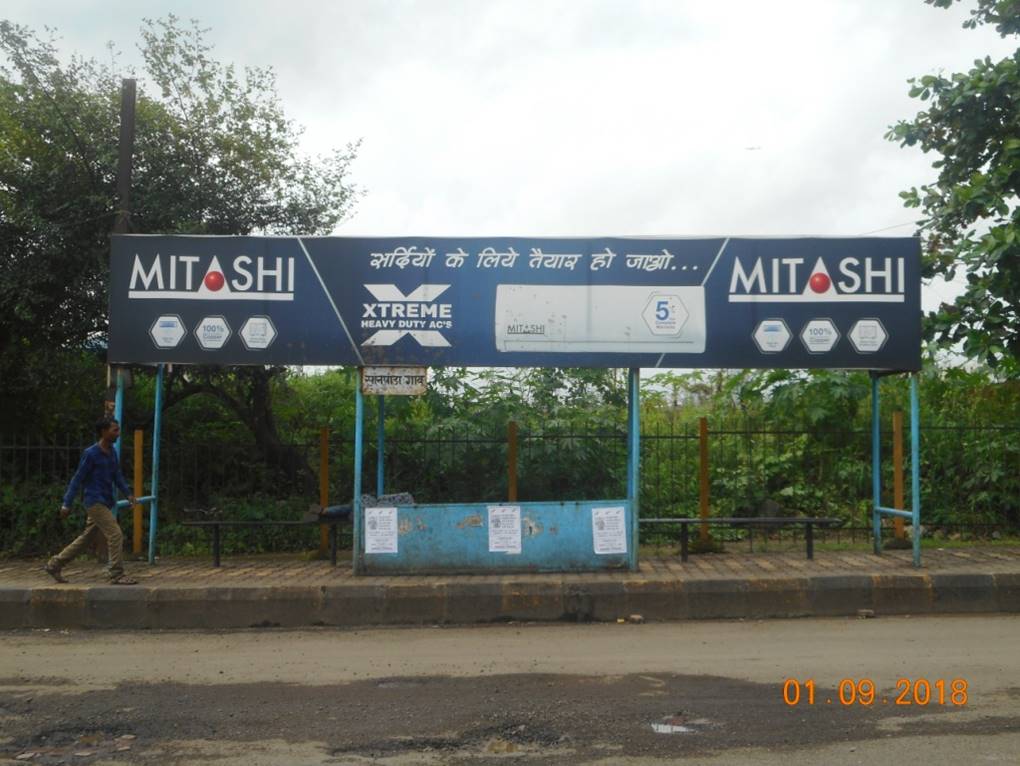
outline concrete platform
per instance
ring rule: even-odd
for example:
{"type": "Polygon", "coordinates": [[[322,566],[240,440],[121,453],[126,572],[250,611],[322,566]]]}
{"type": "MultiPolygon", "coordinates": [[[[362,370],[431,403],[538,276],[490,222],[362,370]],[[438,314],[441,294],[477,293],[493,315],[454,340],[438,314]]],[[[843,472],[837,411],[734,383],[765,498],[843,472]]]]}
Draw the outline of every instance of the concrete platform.
{"type": "Polygon", "coordinates": [[[213,569],[208,558],[164,560],[151,567],[144,563],[129,564],[129,572],[141,581],[137,586],[105,585],[99,565],[83,559],[64,570],[72,584],[56,585],[41,571],[42,561],[0,561],[0,629],[43,628],[187,629],[325,625],[346,626],[425,624],[465,624],[504,621],[604,621],[639,613],[647,620],[726,618],[772,618],[855,615],[860,609],[872,609],[876,615],[941,613],[1020,612],[1020,547],[971,547],[924,551],[922,570],[912,568],[909,551],[889,551],[879,557],[863,552],[818,552],[814,561],[805,560],[802,553],[721,554],[694,556],[685,565],[675,558],[646,559],[637,573],[398,577],[353,577],[349,567],[277,556],[225,559],[223,568],[213,569]]]}

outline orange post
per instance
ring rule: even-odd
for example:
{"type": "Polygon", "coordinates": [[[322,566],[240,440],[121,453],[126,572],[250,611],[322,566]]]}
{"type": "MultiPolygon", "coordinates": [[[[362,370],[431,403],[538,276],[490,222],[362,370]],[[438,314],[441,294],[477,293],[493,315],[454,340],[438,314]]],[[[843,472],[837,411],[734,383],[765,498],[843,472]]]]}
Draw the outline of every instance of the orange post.
{"type": "Polygon", "coordinates": [[[518,427],[515,421],[508,422],[508,449],[507,453],[508,469],[508,500],[516,503],[518,490],[517,485],[517,466],[518,444],[518,427]]]}
{"type": "MultiPolygon", "coordinates": [[[[133,447],[134,456],[133,461],[133,475],[134,494],[136,498],[143,496],[143,453],[144,431],[137,428],[134,432],[133,447]]],[[[143,529],[143,508],[141,504],[134,504],[133,509],[133,539],[132,550],[134,555],[140,555],[142,551],[143,529]]]]}
{"type": "MultiPolygon", "coordinates": [[[[894,509],[905,510],[904,476],[903,469],[903,411],[893,411],[893,453],[894,475],[894,509]]],[[[905,523],[903,517],[894,517],[894,534],[897,539],[905,539],[905,523]]]]}
{"type": "MultiPolygon", "coordinates": [[[[319,486],[319,505],[323,508],[328,507],[329,483],[329,427],[321,427],[320,432],[320,463],[319,486]]],[[[324,524],[320,526],[320,553],[324,555],[329,551],[329,526],[324,524]]]]}
{"type": "Polygon", "coordinates": [[[709,503],[708,426],[707,417],[700,417],[699,425],[700,467],[699,465],[700,483],[699,510],[702,521],[700,527],[699,538],[701,542],[707,543],[709,539],[709,527],[707,522],[709,515],[709,503]]]}

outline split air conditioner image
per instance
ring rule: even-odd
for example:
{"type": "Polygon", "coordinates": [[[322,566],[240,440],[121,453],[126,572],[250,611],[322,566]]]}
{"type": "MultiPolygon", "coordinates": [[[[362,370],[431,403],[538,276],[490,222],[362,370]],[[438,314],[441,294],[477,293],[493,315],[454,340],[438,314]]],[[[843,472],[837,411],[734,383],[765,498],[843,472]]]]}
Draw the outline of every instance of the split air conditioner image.
{"type": "Polygon", "coordinates": [[[700,286],[567,285],[497,285],[495,309],[495,344],[500,352],[614,353],[704,353],[706,338],[704,289],[700,286]]]}

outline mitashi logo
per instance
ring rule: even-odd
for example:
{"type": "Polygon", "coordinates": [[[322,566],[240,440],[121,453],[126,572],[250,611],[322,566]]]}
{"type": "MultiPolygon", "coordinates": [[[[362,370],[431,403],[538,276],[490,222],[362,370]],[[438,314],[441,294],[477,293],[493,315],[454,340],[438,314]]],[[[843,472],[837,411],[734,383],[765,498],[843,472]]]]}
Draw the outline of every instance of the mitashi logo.
{"type": "Polygon", "coordinates": [[[729,302],[889,302],[902,303],[905,299],[905,262],[903,258],[845,257],[835,264],[835,278],[829,271],[822,258],[818,257],[810,271],[805,266],[805,259],[792,257],[758,258],[752,262],[742,261],[738,256],[734,261],[729,287],[729,302]]]}
{"type": "Polygon", "coordinates": [[[252,300],[292,301],[294,297],[295,271],[294,258],[252,256],[241,255],[228,262],[230,267],[225,270],[217,256],[171,255],[164,258],[159,253],[147,263],[136,253],[132,269],[128,297],[134,299],[252,300]]]}
{"type": "Polygon", "coordinates": [[[546,336],[546,324],[523,322],[518,322],[507,325],[506,335],[546,336]]]}
{"type": "Polygon", "coordinates": [[[391,346],[406,335],[410,335],[421,345],[427,347],[447,347],[451,345],[440,331],[452,329],[452,304],[435,302],[451,285],[423,284],[406,295],[393,284],[365,284],[365,288],[376,301],[363,304],[361,327],[365,330],[377,330],[363,342],[363,346],[391,346]]]}

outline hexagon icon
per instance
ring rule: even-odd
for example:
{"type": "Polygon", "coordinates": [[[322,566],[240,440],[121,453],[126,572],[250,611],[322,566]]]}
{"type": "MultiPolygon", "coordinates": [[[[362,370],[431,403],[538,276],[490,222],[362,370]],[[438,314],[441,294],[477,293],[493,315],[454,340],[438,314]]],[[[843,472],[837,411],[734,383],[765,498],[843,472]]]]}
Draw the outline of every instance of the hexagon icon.
{"type": "Polygon", "coordinates": [[[801,332],[800,336],[803,344],[810,353],[825,353],[831,350],[839,340],[840,335],[834,323],[829,319],[815,319],[808,322],[801,332]]]}
{"type": "Polygon", "coordinates": [[[220,316],[204,317],[195,329],[195,335],[200,346],[207,350],[219,350],[225,345],[231,334],[231,330],[224,317],[220,316]]]}
{"type": "Polygon", "coordinates": [[[653,294],[642,313],[642,317],[653,335],[679,335],[689,316],[689,313],[680,298],[671,294],[653,294]]]}
{"type": "Polygon", "coordinates": [[[277,332],[269,316],[253,316],[246,320],[239,332],[242,341],[248,350],[262,350],[268,348],[276,337],[277,332]]]}
{"type": "Polygon", "coordinates": [[[788,345],[792,335],[784,319],[766,319],[759,323],[753,334],[753,338],[761,353],[777,353],[783,351],[788,345]]]}
{"type": "Polygon", "coordinates": [[[872,353],[880,351],[889,336],[878,318],[869,318],[861,319],[854,323],[848,335],[853,346],[858,353],[872,353]]]}
{"type": "Polygon", "coordinates": [[[186,334],[186,329],[182,320],[178,315],[161,315],[154,322],[149,331],[155,345],[160,348],[175,348],[186,334]]]}

